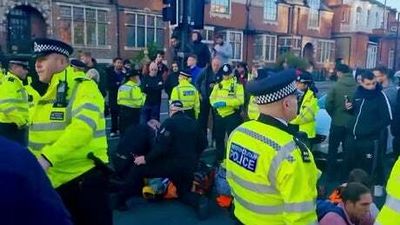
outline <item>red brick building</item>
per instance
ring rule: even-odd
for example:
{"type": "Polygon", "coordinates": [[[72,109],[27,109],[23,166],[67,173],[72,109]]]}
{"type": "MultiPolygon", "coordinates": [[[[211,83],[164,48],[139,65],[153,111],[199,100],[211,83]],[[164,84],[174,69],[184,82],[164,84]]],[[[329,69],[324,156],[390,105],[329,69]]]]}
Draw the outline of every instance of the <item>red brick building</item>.
{"type": "MultiPolygon", "coordinates": [[[[352,66],[371,67],[377,64],[394,65],[394,40],[393,29],[395,18],[395,11],[374,0],[365,1],[355,0],[209,0],[205,7],[204,16],[205,27],[202,31],[206,42],[212,47],[214,32],[221,32],[233,47],[233,61],[246,61],[250,63],[274,63],[280,54],[289,51],[306,58],[319,68],[331,68],[335,58],[342,58],[352,66]]],[[[5,52],[30,53],[30,39],[37,37],[55,37],[72,44],[77,51],[90,51],[101,62],[109,62],[118,55],[124,58],[131,58],[150,44],[155,43],[161,48],[167,49],[171,33],[168,24],[162,21],[161,11],[163,6],[161,0],[146,1],[134,0],[94,0],[90,1],[68,0],[32,0],[22,1],[0,1],[0,44],[5,52]]]]}
{"type": "Polygon", "coordinates": [[[333,37],[336,41],[336,57],[343,58],[346,63],[353,67],[372,68],[379,64],[388,66],[389,68],[393,68],[394,62],[394,55],[395,42],[393,28],[396,24],[396,11],[375,0],[362,1],[360,0],[326,0],[327,4],[335,13],[332,32],[333,37]]]}

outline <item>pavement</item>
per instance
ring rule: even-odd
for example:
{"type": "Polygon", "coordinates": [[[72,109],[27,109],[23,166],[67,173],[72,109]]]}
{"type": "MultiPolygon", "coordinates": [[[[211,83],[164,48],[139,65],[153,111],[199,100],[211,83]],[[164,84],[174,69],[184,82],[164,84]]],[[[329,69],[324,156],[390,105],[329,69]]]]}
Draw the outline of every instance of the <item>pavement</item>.
{"type": "MultiPolygon", "coordinates": [[[[220,208],[216,205],[215,200],[210,198],[210,210],[208,219],[202,221],[198,220],[194,210],[188,206],[184,205],[176,200],[166,200],[158,202],[149,202],[139,197],[134,197],[128,202],[129,210],[124,212],[114,211],[114,225],[155,225],[157,224],[168,225],[223,225],[234,224],[231,215],[227,209],[220,208]]],[[[319,90],[319,96],[325,94],[331,85],[331,81],[327,81],[323,82],[317,82],[317,86],[319,90]]],[[[168,102],[164,95],[161,108],[161,121],[165,120],[168,116],[168,102]]],[[[117,138],[109,138],[109,152],[112,153],[115,149],[119,139],[117,138]]],[[[337,183],[331,183],[327,185],[327,189],[328,194],[332,188],[336,187],[337,183]]],[[[213,156],[213,151],[207,152],[209,158],[213,156]]]]}

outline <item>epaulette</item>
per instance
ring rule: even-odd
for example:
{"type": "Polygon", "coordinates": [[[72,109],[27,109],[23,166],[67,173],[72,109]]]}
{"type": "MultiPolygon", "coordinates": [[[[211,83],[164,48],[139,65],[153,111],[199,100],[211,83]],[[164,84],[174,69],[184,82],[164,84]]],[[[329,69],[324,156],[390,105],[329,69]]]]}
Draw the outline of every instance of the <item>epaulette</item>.
{"type": "Polygon", "coordinates": [[[8,77],[7,80],[11,82],[14,82],[15,80],[16,79],[12,77],[8,77]]]}
{"type": "Polygon", "coordinates": [[[85,81],[89,81],[92,79],[85,77],[77,77],[75,78],[74,79],[74,80],[80,83],[81,82],[85,81]]]}

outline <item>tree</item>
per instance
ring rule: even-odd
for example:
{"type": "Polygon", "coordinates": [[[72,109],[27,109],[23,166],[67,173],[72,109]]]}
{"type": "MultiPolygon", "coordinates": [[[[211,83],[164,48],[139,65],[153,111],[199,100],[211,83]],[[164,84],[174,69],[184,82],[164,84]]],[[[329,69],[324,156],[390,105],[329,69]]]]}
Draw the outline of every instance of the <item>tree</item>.
{"type": "Polygon", "coordinates": [[[280,70],[284,69],[284,64],[286,63],[289,68],[293,68],[305,70],[310,66],[309,62],[307,60],[300,57],[290,52],[288,52],[279,56],[278,60],[277,58],[276,69],[280,70]]]}

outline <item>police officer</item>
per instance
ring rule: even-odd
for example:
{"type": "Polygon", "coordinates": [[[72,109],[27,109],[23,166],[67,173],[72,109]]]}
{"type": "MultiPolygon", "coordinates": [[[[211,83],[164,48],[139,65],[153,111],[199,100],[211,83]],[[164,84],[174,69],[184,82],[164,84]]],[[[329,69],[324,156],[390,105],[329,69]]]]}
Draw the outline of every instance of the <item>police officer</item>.
{"type": "Polygon", "coordinates": [[[254,225],[261,225],[265,224],[272,225],[291,224],[302,225],[317,224],[317,217],[315,211],[315,200],[317,196],[316,184],[319,174],[312,155],[308,148],[292,133],[287,124],[296,117],[297,109],[297,102],[294,70],[289,70],[273,74],[264,79],[249,82],[247,86],[249,93],[255,97],[255,101],[259,105],[260,115],[257,120],[248,121],[234,130],[228,140],[226,161],[227,179],[234,197],[234,214],[239,224],[254,225]]]}
{"type": "Polygon", "coordinates": [[[129,126],[138,124],[140,120],[141,108],[143,107],[146,97],[144,93],[142,93],[139,83],[140,82],[139,73],[135,70],[130,70],[126,74],[127,82],[120,86],[118,91],[117,102],[120,107],[120,115],[119,120],[121,136],[125,133],[125,131],[129,126]]]}
{"type": "MultiPolygon", "coordinates": [[[[248,119],[252,120],[256,120],[260,114],[259,111],[258,107],[255,101],[255,97],[250,95],[247,107],[247,113],[248,119]]],[[[272,73],[272,70],[268,69],[258,69],[253,73],[254,79],[259,80],[263,79],[267,77],[269,73],[272,73]]]]}
{"type": "Polygon", "coordinates": [[[299,74],[296,79],[296,85],[298,90],[301,95],[300,96],[298,113],[297,117],[290,121],[290,124],[296,125],[298,126],[298,130],[307,134],[307,145],[311,147],[313,140],[316,136],[316,125],[315,118],[318,112],[319,108],[318,104],[318,100],[316,96],[316,90],[313,85],[313,79],[311,73],[304,71],[298,71],[299,74]]]}
{"type": "Polygon", "coordinates": [[[188,115],[194,119],[197,119],[199,114],[200,108],[200,101],[199,94],[197,90],[190,82],[191,75],[190,72],[181,71],[178,78],[179,82],[178,86],[174,87],[171,94],[170,102],[177,100],[181,101],[183,104],[184,112],[188,115]]]}
{"type": "Polygon", "coordinates": [[[396,162],[393,168],[388,181],[386,189],[387,193],[386,200],[385,204],[378,215],[376,220],[375,225],[395,225],[399,223],[400,219],[400,157],[396,162]]]}
{"type": "Polygon", "coordinates": [[[214,127],[215,129],[214,133],[216,142],[217,157],[217,161],[222,161],[224,157],[225,143],[225,136],[230,134],[234,129],[242,123],[242,119],[240,115],[240,108],[244,103],[244,90],[242,85],[236,82],[236,80],[233,75],[231,66],[228,64],[226,64],[221,67],[219,72],[223,77],[221,81],[216,85],[214,87],[212,92],[210,96],[210,101],[211,105],[216,112],[215,123],[214,127]]]}
{"type": "Polygon", "coordinates": [[[0,135],[17,142],[24,146],[27,146],[27,127],[29,120],[29,110],[28,95],[22,81],[25,80],[28,73],[28,62],[20,58],[14,58],[9,61],[9,71],[0,83],[0,135]]]}
{"type": "Polygon", "coordinates": [[[36,59],[35,66],[40,81],[49,84],[47,91],[41,98],[35,107],[30,127],[29,142],[29,147],[33,154],[38,158],[38,162],[47,173],[53,186],[59,194],[71,214],[74,224],[81,225],[112,225],[112,212],[109,207],[105,179],[102,173],[87,156],[90,153],[99,160],[107,162],[107,143],[105,131],[105,120],[103,116],[104,102],[95,82],[89,79],[75,76],[69,66],[68,58],[73,52],[72,47],[61,41],[50,39],[36,39],[33,43],[34,55],[36,59]]]}
{"type": "Polygon", "coordinates": [[[156,141],[153,148],[145,155],[136,156],[134,160],[135,167],[131,168],[127,178],[127,182],[119,196],[120,201],[124,201],[132,194],[139,193],[143,182],[143,178],[156,178],[161,177],[166,178],[170,178],[177,187],[178,196],[187,203],[196,205],[197,201],[190,197],[190,191],[193,180],[193,174],[198,162],[200,155],[206,146],[206,139],[196,121],[188,116],[183,111],[183,104],[179,101],[173,101],[170,105],[170,117],[163,122],[158,133],[156,141]]]}

